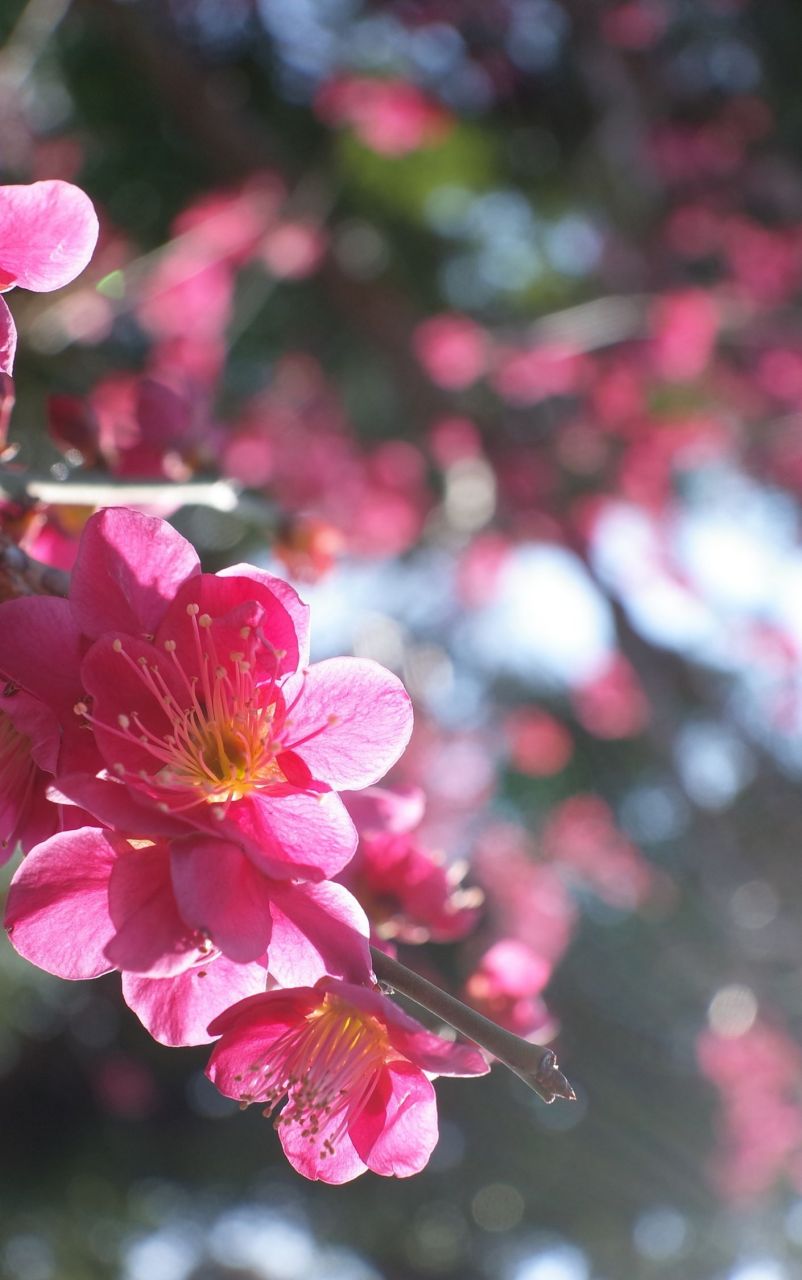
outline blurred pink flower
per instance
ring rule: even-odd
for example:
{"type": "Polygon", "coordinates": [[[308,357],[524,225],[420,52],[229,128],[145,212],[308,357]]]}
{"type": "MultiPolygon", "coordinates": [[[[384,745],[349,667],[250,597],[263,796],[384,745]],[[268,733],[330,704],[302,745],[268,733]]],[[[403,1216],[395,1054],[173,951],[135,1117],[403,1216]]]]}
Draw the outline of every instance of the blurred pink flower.
{"type": "Polygon", "coordinates": [[[484,372],[487,364],[489,338],[484,329],[469,317],[456,313],[443,313],[422,322],[415,328],[412,341],[415,354],[431,380],[446,390],[460,390],[472,385],[484,372]]]}
{"type": "MultiPolygon", "coordinates": [[[[68,182],[55,179],[30,184],[0,187],[0,291],[17,286],[39,292],[46,292],[61,288],[83,271],[92,256],[98,236],[98,222],[91,200],[81,189],[68,182]]],[[[12,372],[16,343],[16,331],[12,317],[4,301],[0,300],[0,371],[8,374],[12,372]]]]}
{"type": "Polygon", "coordinates": [[[379,939],[396,939],[409,943],[419,943],[431,939],[441,942],[452,941],[464,936],[475,925],[482,896],[479,890],[461,888],[460,882],[466,868],[460,864],[448,865],[443,856],[428,848],[424,842],[413,834],[422,817],[422,806],[416,806],[414,793],[408,791],[399,794],[378,787],[346,797],[346,803],[359,832],[359,845],[342,878],[363,905],[379,939]]]}
{"type": "Polygon", "coordinates": [[[320,118],[330,125],[349,125],[364,145],[382,155],[397,156],[440,142],[452,128],[452,118],[439,104],[426,97],[416,86],[400,79],[384,79],[353,75],[343,75],[324,83],[317,96],[314,106],[320,118]]]}
{"type": "Polygon", "coordinates": [[[550,777],[562,771],[570,761],[573,753],[573,741],[569,730],[552,716],[536,707],[527,707],[513,712],[505,718],[504,731],[511,763],[516,769],[533,777],[550,777]]]}
{"type": "Polygon", "coordinates": [[[503,938],[488,949],[465,984],[465,997],[471,1005],[493,1021],[518,1035],[542,1041],[551,1038],[556,1032],[555,1024],[540,996],[551,976],[552,964],[517,938],[503,938]]]}

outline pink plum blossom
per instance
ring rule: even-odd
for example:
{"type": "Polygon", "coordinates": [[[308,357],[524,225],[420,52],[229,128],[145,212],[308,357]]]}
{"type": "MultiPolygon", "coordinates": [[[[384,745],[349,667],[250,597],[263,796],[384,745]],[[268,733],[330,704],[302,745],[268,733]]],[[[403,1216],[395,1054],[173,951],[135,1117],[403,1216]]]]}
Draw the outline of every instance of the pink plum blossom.
{"type": "Polygon", "coordinates": [[[93,812],[105,825],[143,835],[186,835],[188,827],[240,845],[267,875],[321,879],[339,872],[354,853],[357,833],[336,791],[374,784],[401,754],[411,731],[411,702],[397,678],[374,662],[345,657],[308,665],[308,611],[288,584],[251,566],[236,566],[216,575],[202,574],[193,548],[165,522],[123,509],[108,509],[89,519],[81,539],[68,601],[28,598],[6,602],[0,618],[0,670],[55,711],[63,730],[60,788],[68,798],[93,812]]]}
{"type": "MultiPolygon", "coordinates": [[[[31,184],[0,187],[0,291],[16,286],[44,292],[61,288],[83,271],[92,256],[98,236],[98,221],[91,201],[82,190],[70,183],[59,180],[47,180],[31,184]]],[[[0,372],[12,373],[16,342],[16,331],[12,317],[4,301],[0,298],[0,372]]]]}
{"type": "Polygon", "coordinates": [[[381,1175],[405,1177],[419,1172],[427,1162],[438,1137],[435,1093],[430,1078],[439,1074],[469,1076],[485,1074],[490,1068],[479,1050],[446,1041],[429,1032],[374,989],[324,978],[316,986],[275,991],[243,1000],[214,1021],[208,1031],[221,1037],[212,1054],[206,1073],[221,1092],[246,1104],[261,1103],[267,1116],[275,1115],[274,1124],[291,1165],[304,1176],[335,1184],[347,1182],[369,1169],[381,1175]]]}
{"type": "Polygon", "coordinates": [[[58,723],[48,707],[7,682],[0,695],[0,863],[12,856],[18,842],[25,854],[41,841],[63,828],[79,825],[86,820],[86,813],[73,806],[54,803],[48,797],[47,792],[55,771],[59,744],[58,723]]]}
{"type": "Polygon", "coordinates": [[[540,995],[550,980],[553,967],[548,960],[517,939],[505,937],[493,945],[482,956],[479,964],[466,983],[465,992],[468,1002],[493,1021],[521,1036],[530,1036],[541,1042],[553,1038],[557,1028],[540,995]]]}
{"type": "Polygon", "coordinates": [[[341,885],[269,881],[236,847],[219,840],[191,837],[179,841],[129,839],[114,832],[85,827],[56,835],[37,846],[17,870],[8,893],[5,923],[12,943],[21,955],[52,974],[71,980],[94,978],[115,969],[122,973],[124,998],[153,1036],[165,1044],[204,1044],[208,1023],[236,999],[265,990],[267,965],[273,979],[287,986],[313,982],[327,974],[364,981],[370,973],[366,917],[355,900],[341,885]]]}
{"type": "Polygon", "coordinates": [[[424,812],[419,793],[412,789],[396,793],[377,787],[347,798],[347,805],[360,834],[357,852],[342,879],[355,893],[365,908],[378,937],[416,944],[431,939],[438,942],[452,941],[465,936],[475,924],[482,899],[481,891],[459,886],[466,866],[456,863],[449,866],[439,852],[431,850],[413,833],[424,812]]]}

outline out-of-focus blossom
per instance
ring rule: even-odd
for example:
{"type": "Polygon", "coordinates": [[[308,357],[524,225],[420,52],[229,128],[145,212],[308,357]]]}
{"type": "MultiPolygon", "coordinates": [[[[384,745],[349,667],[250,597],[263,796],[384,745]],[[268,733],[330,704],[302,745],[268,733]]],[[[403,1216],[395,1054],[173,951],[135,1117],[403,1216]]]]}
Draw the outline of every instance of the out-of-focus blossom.
{"type": "Polygon", "coordinates": [[[537,404],[550,397],[574,394],[579,390],[587,369],[587,358],[568,345],[553,343],[519,349],[503,349],[497,353],[491,378],[492,385],[501,398],[511,404],[524,406],[537,404]]]}
{"type": "Polygon", "coordinates": [[[212,1054],[206,1073],[221,1092],[244,1103],[260,1103],[274,1122],[290,1164],[306,1177],[336,1184],[347,1182],[369,1169],[385,1176],[411,1176],[425,1166],[438,1138],[436,1103],[431,1077],[442,1074],[472,1076],[486,1073],[489,1065],[477,1050],[445,1041],[427,1031],[374,989],[323,979],[316,986],[269,992],[240,1002],[210,1025],[210,1034],[221,1037],[212,1054]]]}
{"type": "MultiPolygon", "coordinates": [[[[25,185],[0,187],[0,291],[16,287],[45,292],[61,288],[83,271],[92,256],[98,236],[98,222],[91,200],[81,189],[68,182],[52,179],[25,185]]],[[[16,347],[16,329],[5,302],[0,299],[0,372],[11,375],[16,347]]]]}
{"type": "Polygon", "coordinates": [[[621,654],[613,655],[603,670],[590,679],[572,688],[571,698],[578,720],[588,731],[601,738],[614,739],[634,736],[641,732],[648,723],[650,714],[648,701],[631,665],[621,654]]]}
{"type": "Polygon", "coordinates": [[[296,517],[288,517],[279,528],[272,550],[293,579],[304,582],[315,582],[331,571],[345,548],[345,539],[343,533],[330,523],[321,519],[300,515],[296,517]]]}
{"type": "Polygon", "coordinates": [[[595,795],[575,795],[558,805],[552,812],[541,834],[543,850],[547,856],[612,906],[628,910],[636,909],[649,897],[657,882],[656,873],[640,852],[617,827],[612,813],[605,801],[595,795]]]}
{"type": "Polygon", "coordinates": [[[418,943],[430,939],[441,942],[452,941],[464,936],[476,923],[482,893],[459,886],[466,867],[458,864],[449,867],[442,856],[429,849],[421,839],[413,834],[422,815],[402,799],[394,805],[392,793],[373,787],[368,793],[357,793],[346,801],[359,833],[357,852],[342,878],[362,904],[379,938],[418,943]],[[381,797],[389,798],[382,814],[381,797]],[[408,815],[406,821],[399,816],[405,807],[408,815]]]}
{"type": "Polygon", "coordinates": [[[535,860],[535,851],[525,831],[514,824],[492,823],[478,837],[472,870],[485,893],[489,914],[498,934],[520,941],[555,967],[569,945],[578,921],[579,912],[557,867],[535,860]]]}
{"type": "Polygon", "coordinates": [[[470,386],[485,372],[488,359],[488,336],[481,326],[467,316],[455,313],[447,313],[432,317],[418,325],[413,334],[413,348],[418,359],[433,382],[447,390],[460,390],[470,386]]]}
{"type": "Polygon", "coordinates": [[[611,44],[628,51],[638,51],[650,49],[660,40],[668,25],[669,15],[664,5],[658,0],[627,0],[617,4],[600,14],[601,30],[604,39],[611,44]]]}
{"type": "Polygon", "coordinates": [[[799,1191],[802,1186],[802,1106],[798,1092],[802,1060],[798,1046],[784,1030],[759,1018],[745,1028],[709,1028],[697,1040],[697,1057],[701,1071],[719,1091],[721,1112],[719,1142],[711,1167],[713,1182],[724,1199],[743,1205],[767,1191],[779,1178],[790,1176],[799,1191]]]}
{"type": "Polygon", "coordinates": [[[664,294],[652,308],[651,321],[654,366],[658,375],[672,381],[690,380],[701,375],[707,366],[713,351],[719,325],[719,310],[713,297],[707,292],[696,289],[664,294]]]}
{"type": "Polygon", "coordinates": [[[319,225],[309,220],[292,219],[281,222],[266,232],[261,249],[261,255],[268,269],[279,279],[294,280],[304,279],[313,274],[322,261],[326,248],[326,237],[319,225]]]}
{"type": "Polygon", "coordinates": [[[352,128],[361,142],[372,150],[382,155],[397,156],[436,144],[443,140],[452,127],[452,118],[442,107],[409,82],[398,79],[381,79],[349,74],[332,79],[322,86],[315,101],[315,108],[321,119],[334,126],[346,125],[352,128]]]}
{"type": "Polygon", "coordinates": [[[554,717],[536,707],[519,709],[507,716],[504,723],[504,730],[511,763],[517,770],[535,777],[546,777],[555,775],[565,768],[573,755],[573,743],[570,732],[554,717]]]}
{"type": "Polygon", "coordinates": [[[51,438],[63,450],[81,454],[84,465],[104,465],[112,474],[134,478],[165,478],[177,481],[186,480],[200,464],[212,455],[216,429],[209,417],[207,397],[187,379],[176,377],[171,385],[165,381],[125,374],[110,375],[96,384],[86,399],[61,394],[50,397],[48,403],[48,424],[51,438]]]}
{"type": "Polygon", "coordinates": [[[518,1035],[542,1042],[553,1037],[556,1032],[554,1021],[540,996],[551,978],[552,967],[549,961],[517,939],[501,939],[486,951],[465,985],[465,996],[468,1002],[493,1021],[518,1035]]]}

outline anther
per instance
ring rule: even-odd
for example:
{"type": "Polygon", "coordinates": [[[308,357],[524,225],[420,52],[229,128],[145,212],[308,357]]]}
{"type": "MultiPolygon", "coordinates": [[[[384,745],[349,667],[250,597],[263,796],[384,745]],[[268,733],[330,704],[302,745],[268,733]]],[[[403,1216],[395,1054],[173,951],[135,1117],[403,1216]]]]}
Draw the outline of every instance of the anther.
{"type": "Polygon", "coordinates": [[[164,641],[164,647],[166,651],[171,653],[176,650],[176,641],[169,639],[164,641]]]}
{"type": "Polygon", "coordinates": [[[123,714],[119,714],[117,718],[118,724],[121,729],[126,730],[130,727],[130,720],[128,716],[123,714]]]}
{"type": "Polygon", "coordinates": [[[186,611],[188,615],[192,616],[196,616],[199,612],[199,605],[196,603],[191,603],[186,606],[186,611]]]}
{"type": "Polygon", "coordinates": [[[113,650],[117,653],[122,652],[123,648],[122,642],[119,638],[115,638],[112,645],[113,650]]]}
{"type": "Polygon", "coordinates": [[[81,700],[74,705],[73,710],[76,715],[85,716],[88,714],[88,707],[86,703],[81,700]]]}
{"type": "Polygon", "coordinates": [[[212,623],[212,617],[207,613],[205,613],[199,617],[198,622],[201,627],[207,628],[211,627],[212,623]]]}

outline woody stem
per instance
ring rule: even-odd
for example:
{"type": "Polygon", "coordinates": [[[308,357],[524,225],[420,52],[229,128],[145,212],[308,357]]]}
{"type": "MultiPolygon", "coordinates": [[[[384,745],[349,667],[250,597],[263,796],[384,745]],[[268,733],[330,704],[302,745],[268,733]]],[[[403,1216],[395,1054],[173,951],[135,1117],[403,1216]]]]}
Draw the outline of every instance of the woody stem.
{"type": "Polygon", "coordinates": [[[371,947],[374,970],[378,979],[436,1016],[503,1063],[549,1104],[558,1098],[572,1101],[577,1097],[564,1074],[559,1070],[555,1054],[551,1049],[527,1041],[504,1029],[375,947],[371,947]]]}

